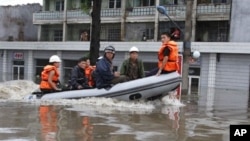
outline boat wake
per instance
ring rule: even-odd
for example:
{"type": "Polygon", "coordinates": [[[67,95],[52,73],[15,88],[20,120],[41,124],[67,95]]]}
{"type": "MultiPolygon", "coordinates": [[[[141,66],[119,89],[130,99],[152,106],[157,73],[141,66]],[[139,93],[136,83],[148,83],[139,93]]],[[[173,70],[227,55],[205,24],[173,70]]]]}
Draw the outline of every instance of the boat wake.
{"type": "MultiPolygon", "coordinates": [[[[31,81],[25,80],[16,80],[12,81],[9,81],[0,83],[0,99],[7,101],[19,101],[33,103],[44,105],[70,105],[75,108],[74,110],[80,109],[78,108],[81,107],[94,107],[98,109],[98,107],[108,109],[106,112],[109,111],[126,111],[138,113],[151,113],[158,105],[162,105],[162,103],[165,105],[169,104],[173,105],[182,106],[184,105],[177,101],[173,102],[173,99],[171,99],[167,96],[165,96],[162,100],[161,102],[160,100],[154,101],[122,101],[110,98],[96,97],[87,98],[79,99],[69,99],[47,100],[36,100],[30,101],[24,100],[24,97],[35,91],[39,90],[39,85],[38,85],[31,81]]],[[[106,111],[104,109],[103,112],[105,112],[106,111]]]]}
{"type": "Polygon", "coordinates": [[[0,99],[11,100],[22,100],[24,96],[28,95],[39,88],[39,86],[33,82],[32,81],[24,80],[12,80],[14,81],[1,82],[0,85],[0,99]]]}

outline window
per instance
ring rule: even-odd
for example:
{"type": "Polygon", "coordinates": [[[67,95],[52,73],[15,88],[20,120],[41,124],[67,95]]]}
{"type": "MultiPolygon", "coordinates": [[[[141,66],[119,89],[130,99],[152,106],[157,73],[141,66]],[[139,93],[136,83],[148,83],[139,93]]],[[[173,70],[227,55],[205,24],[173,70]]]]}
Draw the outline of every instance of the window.
{"type": "Polygon", "coordinates": [[[54,41],[62,41],[63,31],[61,30],[54,30],[54,41]]]}
{"type": "Polygon", "coordinates": [[[197,4],[210,4],[215,3],[213,4],[227,3],[230,1],[228,0],[201,0],[197,2],[199,3],[197,4]]]}
{"type": "Polygon", "coordinates": [[[77,61],[75,60],[64,60],[64,65],[63,70],[64,74],[63,79],[65,84],[67,84],[69,80],[71,75],[71,71],[74,66],[77,65],[77,61]]]}
{"type": "Polygon", "coordinates": [[[35,73],[35,77],[34,82],[38,84],[40,83],[41,79],[41,73],[45,65],[46,66],[48,63],[48,59],[36,59],[35,73]]]}
{"type": "Polygon", "coordinates": [[[145,31],[146,35],[146,38],[149,39],[154,39],[154,28],[150,28],[146,29],[146,33],[145,31]]]}
{"type": "Polygon", "coordinates": [[[142,0],[142,6],[154,6],[155,4],[155,0],[142,0]]]}
{"type": "MultiPolygon", "coordinates": [[[[178,4],[178,0],[161,0],[160,3],[160,5],[177,5],[178,4]]],[[[180,2],[183,3],[184,3],[183,0],[180,2]]]]}
{"type": "Polygon", "coordinates": [[[121,8],[121,0],[109,0],[109,8],[121,8]]]}
{"type": "Polygon", "coordinates": [[[56,11],[63,11],[64,9],[64,0],[58,0],[60,1],[56,1],[55,6],[56,11]]]}
{"type": "Polygon", "coordinates": [[[108,29],[108,40],[111,41],[120,41],[120,29],[114,28],[110,29],[108,29]]]}
{"type": "Polygon", "coordinates": [[[13,80],[17,80],[24,79],[24,61],[14,61],[13,64],[13,72],[12,77],[13,75],[13,80]]]}

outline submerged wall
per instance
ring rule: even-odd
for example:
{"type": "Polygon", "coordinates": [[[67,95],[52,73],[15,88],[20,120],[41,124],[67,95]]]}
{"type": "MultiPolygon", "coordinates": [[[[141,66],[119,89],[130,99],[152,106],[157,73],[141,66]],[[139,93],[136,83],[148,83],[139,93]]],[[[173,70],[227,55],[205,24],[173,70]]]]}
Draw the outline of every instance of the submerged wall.
{"type": "Polygon", "coordinates": [[[37,41],[37,28],[33,23],[33,13],[36,12],[40,11],[43,7],[39,4],[29,4],[27,5],[7,6],[0,6],[0,41],[6,41],[10,40],[17,41],[37,41]]]}

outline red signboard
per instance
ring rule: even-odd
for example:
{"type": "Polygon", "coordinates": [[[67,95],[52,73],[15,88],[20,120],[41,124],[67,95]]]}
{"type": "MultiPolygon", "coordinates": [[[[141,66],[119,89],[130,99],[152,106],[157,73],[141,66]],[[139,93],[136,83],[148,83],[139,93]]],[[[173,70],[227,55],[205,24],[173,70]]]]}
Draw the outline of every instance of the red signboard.
{"type": "Polygon", "coordinates": [[[16,60],[23,60],[24,56],[23,52],[14,52],[13,55],[13,59],[16,60]]]}

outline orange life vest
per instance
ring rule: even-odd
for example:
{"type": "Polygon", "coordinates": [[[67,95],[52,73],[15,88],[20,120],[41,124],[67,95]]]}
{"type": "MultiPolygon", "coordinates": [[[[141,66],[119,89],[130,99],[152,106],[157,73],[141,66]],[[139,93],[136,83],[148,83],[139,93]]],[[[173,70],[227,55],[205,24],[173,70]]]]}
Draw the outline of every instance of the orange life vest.
{"type": "Polygon", "coordinates": [[[170,41],[166,43],[163,43],[158,53],[158,68],[161,68],[162,66],[163,61],[164,57],[164,50],[165,48],[169,48],[170,51],[166,65],[164,66],[164,70],[167,71],[174,71],[179,69],[178,62],[178,50],[177,43],[173,41],[170,41]]]}
{"type": "Polygon", "coordinates": [[[58,82],[59,78],[59,72],[57,68],[55,66],[51,65],[46,65],[48,66],[45,66],[41,74],[41,78],[40,89],[46,89],[50,90],[53,89],[51,85],[49,84],[48,79],[50,71],[53,71],[54,69],[55,73],[55,74],[52,79],[53,83],[57,84],[56,83],[58,82]]]}
{"type": "Polygon", "coordinates": [[[85,69],[85,75],[88,80],[88,85],[90,86],[94,86],[94,80],[92,76],[92,72],[95,70],[95,66],[90,66],[86,68],[85,69]]]}

